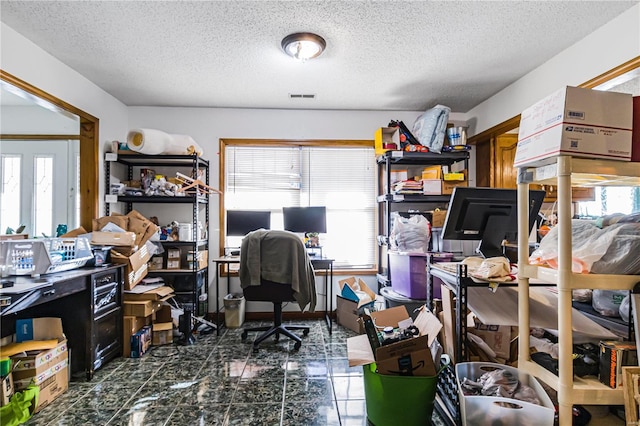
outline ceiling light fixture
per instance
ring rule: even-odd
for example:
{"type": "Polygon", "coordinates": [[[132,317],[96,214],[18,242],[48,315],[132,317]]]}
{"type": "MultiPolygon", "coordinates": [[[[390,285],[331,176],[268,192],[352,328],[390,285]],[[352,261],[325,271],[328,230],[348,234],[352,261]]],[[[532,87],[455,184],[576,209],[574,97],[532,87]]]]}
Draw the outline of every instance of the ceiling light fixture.
{"type": "Polygon", "coordinates": [[[311,33],[295,33],[287,36],[282,40],[281,45],[285,53],[294,58],[302,61],[314,58],[320,55],[324,50],[326,46],[326,43],[324,39],[318,35],[311,33]]]}

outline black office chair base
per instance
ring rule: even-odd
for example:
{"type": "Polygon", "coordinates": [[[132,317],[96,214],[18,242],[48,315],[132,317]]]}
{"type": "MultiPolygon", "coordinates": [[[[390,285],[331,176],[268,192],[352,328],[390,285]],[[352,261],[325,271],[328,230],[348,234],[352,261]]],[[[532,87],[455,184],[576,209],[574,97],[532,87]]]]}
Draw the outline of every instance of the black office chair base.
{"type": "Polygon", "coordinates": [[[263,333],[257,337],[253,344],[253,348],[254,352],[258,351],[259,347],[258,345],[270,336],[275,335],[275,340],[278,341],[281,334],[286,336],[295,341],[294,348],[296,351],[300,349],[302,340],[299,336],[291,332],[291,330],[303,330],[303,336],[307,336],[309,333],[309,327],[300,325],[282,325],[282,302],[274,302],[274,325],[270,326],[266,326],[246,328],[243,331],[241,337],[243,341],[248,337],[248,332],[263,331],[263,333]]]}

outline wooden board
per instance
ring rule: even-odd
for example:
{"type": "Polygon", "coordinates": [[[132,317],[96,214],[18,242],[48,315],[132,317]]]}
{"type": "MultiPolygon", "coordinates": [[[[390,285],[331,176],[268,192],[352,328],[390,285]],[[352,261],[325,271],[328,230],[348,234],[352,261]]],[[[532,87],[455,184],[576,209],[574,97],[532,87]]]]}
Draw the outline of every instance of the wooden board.
{"type": "Polygon", "coordinates": [[[638,406],[640,402],[640,391],[639,387],[640,377],[640,367],[623,367],[623,378],[624,396],[625,416],[626,424],[630,426],[638,424],[639,414],[638,406]]]}

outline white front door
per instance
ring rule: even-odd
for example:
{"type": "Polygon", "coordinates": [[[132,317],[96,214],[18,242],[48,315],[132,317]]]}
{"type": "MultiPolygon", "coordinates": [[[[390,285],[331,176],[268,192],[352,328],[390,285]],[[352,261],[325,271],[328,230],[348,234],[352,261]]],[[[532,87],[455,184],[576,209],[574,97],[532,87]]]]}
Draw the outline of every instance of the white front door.
{"type": "Polygon", "coordinates": [[[15,230],[21,225],[25,225],[24,233],[28,233],[30,237],[55,236],[58,224],[66,224],[70,230],[77,226],[78,172],[77,162],[79,141],[44,141],[22,140],[20,141],[0,141],[0,213],[0,233],[4,233],[9,227],[15,230]]]}

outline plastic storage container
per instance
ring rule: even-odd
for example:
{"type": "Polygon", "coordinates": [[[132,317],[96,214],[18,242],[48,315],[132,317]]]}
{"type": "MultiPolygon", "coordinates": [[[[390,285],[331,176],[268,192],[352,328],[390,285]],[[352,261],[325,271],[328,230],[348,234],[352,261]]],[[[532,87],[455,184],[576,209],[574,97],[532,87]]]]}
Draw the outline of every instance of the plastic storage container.
{"type": "Polygon", "coordinates": [[[431,424],[433,408],[436,392],[438,377],[387,375],[378,374],[376,364],[363,365],[364,375],[364,383],[367,417],[372,424],[378,426],[390,425],[419,426],[431,424]]]}
{"type": "Polygon", "coordinates": [[[414,299],[408,298],[396,292],[390,287],[384,287],[380,289],[380,294],[384,297],[385,301],[386,308],[390,308],[403,305],[405,306],[412,319],[415,320],[419,312],[415,311],[425,305],[425,300],[421,299],[414,299]]]}
{"type": "Polygon", "coordinates": [[[44,238],[40,239],[12,240],[0,242],[0,263],[8,267],[9,275],[30,275],[34,276],[45,274],[65,271],[81,267],[94,257],[88,239],[82,238],[44,238]]]}
{"type": "Polygon", "coordinates": [[[394,291],[408,298],[426,300],[426,267],[427,255],[424,253],[411,253],[389,252],[389,265],[391,285],[394,291]]]}
{"type": "Polygon", "coordinates": [[[480,426],[489,425],[498,426],[502,425],[507,426],[515,425],[522,426],[553,426],[555,410],[549,397],[538,381],[532,376],[518,369],[497,363],[468,362],[455,364],[456,380],[458,389],[462,422],[463,426],[480,426]],[[465,378],[476,381],[486,372],[496,369],[503,369],[509,371],[518,376],[521,383],[530,386],[536,393],[542,405],[535,404],[510,398],[488,396],[464,395],[460,383],[465,378]]]}
{"type": "Polygon", "coordinates": [[[245,312],[245,299],[243,295],[228,294],[224,297],[225,319],[225,324],[227,328],[237,328],[241,327],[244,322],[245,312]]]}

